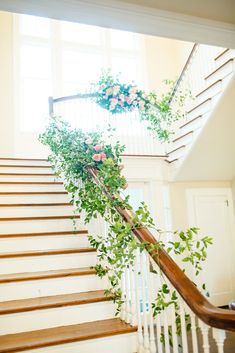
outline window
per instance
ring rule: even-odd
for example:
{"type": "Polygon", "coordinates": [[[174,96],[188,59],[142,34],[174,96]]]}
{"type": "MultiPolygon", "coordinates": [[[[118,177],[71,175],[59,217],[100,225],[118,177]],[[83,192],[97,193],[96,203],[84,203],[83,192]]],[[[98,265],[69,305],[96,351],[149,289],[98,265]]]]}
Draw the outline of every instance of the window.
{"type": "Polygon", "coordinates": [[[16,36],[16,42],[18,46],[19,59],[17,63],[18,85],[17,91],[19,99],[19,107],[22,131],[37,132],[44,128],[48,113],[48,96],[58,96],[74,94],[89,89],[89,83],[99,77],[102,68],[111,68],[113,74],[121,73],[122,80],[143,84],[143,66],[141,50],[142,36],[137,34],[74,23],[53,20],[25,15],[17,15],[16,20],[17,25],[16,36]]]}

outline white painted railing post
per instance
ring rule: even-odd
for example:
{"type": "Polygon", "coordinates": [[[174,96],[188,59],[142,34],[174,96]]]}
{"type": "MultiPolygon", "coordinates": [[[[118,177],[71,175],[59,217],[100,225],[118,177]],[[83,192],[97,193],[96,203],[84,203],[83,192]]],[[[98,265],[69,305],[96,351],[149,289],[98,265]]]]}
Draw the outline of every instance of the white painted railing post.
{"type": "Polygon", "coordinates": [[[206,353],[210,353],[209,335],[209,326],[204,323],[201,320],[200,323],[200,328],[202,333],[203,341],[203,352],[206,353]]]}
{"type": "Polygon", "coordinates": [[[150,353],[150,342],[149,338],[148,321],[147,303],[146,292],[146,280],[147,282],[146,273],[146,266],[145,255],[142,251],[142,253],[140,253],[140,269],[142,296],[142,308],[143,314],[144,334],[144,345],[145,351],[146,353],[150,353]]]}
{"type": "Polygon", "coordinates": [[[198,353],[198,345],[197,330],[195,314],[190,310],[191,324],[192,341],[193,351],[193,353],[198,353]]]}
{"type": "Polygon", "coordinates": [[[213,337],[215,340],[217,345],[218,351],[218,353],[224,353],[224,343],[226,336],[226,334],[224,330],[218,329],[213,328],[213,337]]]}
{"type": "Polygon", "coordinates": [[[121,320],[125,321],[126,315],[126,311],[125,313],[126,306],[125,301],[126,303],[125,285],[125,270],[122,275],[121,282],[122,297],[121,298],[123,303],[121,307],[121,311],[120,316],[121,320]]]}
{"type": "Polygon", "coordinates": [[[140,303],[141,305],[140,296],[140,271],[140,257],[139,250],[136,251],[135,263],[135,267],[134,271],[136,290],[136,300],[138,327],[138,353],[144,353],[144,343],[142,325],[142,319],[141,310],[140,303]]]}
{"type": "Polygon", "coordinates": [[[129,270],[130,278],[131,296],[131,325],[134,326],[137,324],[137,306],[136,295],[137,287],[136,289],[135,275],[134,268],[132,265],[131,268],[129,270]]]}
{"type": "Polygon", "coordinates": [[[130,289],[129,272],[129,268],[126,268],[125,273],[125,321],[126,323],[130,323],[131,321],[131,316],[130,297],[130,289]]]}
{"type": "Polygon", "coordinates": [[[156,351],[156,344],[154,331],[153,312],[152,308],[153,298],[153,286],[152,279],[150,271],[150,260],[148,254],[146,256],[146,265],[147,277],[148,293],[147,298],[148,296],[149,315],[149,323],[150,329],[149,327],[150,333],[150,351],[151,353],[155,353],[156,351]]]}

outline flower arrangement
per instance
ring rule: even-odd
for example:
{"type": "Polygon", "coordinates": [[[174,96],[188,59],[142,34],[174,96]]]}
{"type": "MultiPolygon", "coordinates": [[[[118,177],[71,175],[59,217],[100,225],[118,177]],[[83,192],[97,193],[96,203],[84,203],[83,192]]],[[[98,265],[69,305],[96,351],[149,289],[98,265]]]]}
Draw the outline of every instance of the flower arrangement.
{"type": "Polygon", "coordinates": [[[120,82],[119,77],[113,77],[108,70],[101,75],[97,83],[93,83],[93,84],[96,95],[95,101],[100,106],[113,114],[127,113],[135,110],[139,110],[140,120],[148,122],[148,129],[151,130],[160,141],[168,141],[171,134],[170,125],[177,120],[184,117],[183,104],[187,96],[180,93],[180,97],[176,98],[177,102],[174,106],[174,109],[170,103],[169,104],[174,82],[169,80],[163,81],[168,87],[168,92],[160,96],[159,96],[154,92],[147,93],[140,89],[135,84],[124,84],[120,82]]]}
{"type": "MultiPolygon", "coordinates": [[[[156,252],[161,248],[172,254],[179,256],[182,261],[191,264],[197,276],[202,269],[202,263],[207,257],[206,249],[212,241],[208,236],[199,237],[197,228],[191,228],[185,231],[178,231],[172,232],[172,241],[164,241],[164,231],[156,227],[146,204],[142,202],[133,216],[132,224],[127,223],[117,211],[117,207],[132,210],[129,200],[129,196],[122,198],[112,197],[120,194],[126,187],[127,182],[122,173],[121,154],[125,147],[117,143],[112,145],[104,141],[103,134],[99,132],[86,133],[78,129],[71,129],[68,124],[54,117],[47,129],[40,137],[40,141],[45,145],[49,146],[51,153],[49,159],[52,163],[56,174],[62,177],[66,189],[72,196],[72,201],[79,212],[85,211],[85,223],[100,216],[104,219],[108,227],[106,236],[90,234],[88,238],[92,247],[96,248],[98,255],[98,261],[95,267],[96,272],[99,277],[107,277],[109,285],[105,292],[112,297],[117,306],[117,314],[123,303],[121,288],[121,277],[126,268],[134,263],[135,257],[135,251],[138,247],[142,251],[147,247],[151,246],[151,251],[156,252]],[[155,248],[154,244],[145,243],[139,243],[133,234],[133,230],[140,227],[147,227],[156,231],[158,241],[155,248]],[[90,168],[96,171],[97,178],[102,184],[97,184],[89,172],[90,168]],[[104,192],[104,188],[108,190],[108,194],[104,192]]],[[[162,284],[156,294],[156,299],[152,304],[154,317],[171,305],[175,305],[177,334],[181,335],[180,322],[181,318],[179,313],[178,296],[175,290],[171,290],[162,276],[162,284]]],[[[190,329],[190,323],[187,321],[187,328],[190,329]]]]}

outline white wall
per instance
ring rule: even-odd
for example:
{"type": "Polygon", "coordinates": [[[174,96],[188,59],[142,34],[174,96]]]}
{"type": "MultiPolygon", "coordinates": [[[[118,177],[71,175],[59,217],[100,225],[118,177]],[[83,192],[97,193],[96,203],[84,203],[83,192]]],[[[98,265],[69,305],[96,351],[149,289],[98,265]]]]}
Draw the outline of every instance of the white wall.
{"type": "Polygon", "coordinates": [[[174,229],[185,229],[189,227],[188,218],[188,213],[187,204],[186,193],[188,189],[203,188],[207,189],[210,188],[231,188],[231,181],[201,181],[199,182],[195,181],[190,182],[173,182],[169,184],[172,214],[172,221],[174,229]]]}
{"type": "Polygon", "coordinates": [[[13,152],[14,120],[13,122],[14,101],[13,99],[14,95],[13,91],[14,87],[13,80],[13,44],[12,40],[13,36],[13,18],[12,14],[0,12],[0,127],[0,156],[11,156],[13,152]]]}
{"type": "MultiPolygon", "coordinates": [[[[0,83],[1,102],[0,109],[1,128],[0,135],[1,140],[0,149],[0,156],[6,156],[29,157],[41,158],[46,157],[48,153],[46,149],[37,141],[39,135],[35,134],[22,132],[20,126],[19,115],[15,105],[14,96],[14,89],[18,83],[14,79],[14,64],[13,59],[17,59],[14,49],[14,30],[13,32],[14,17],[12,13],[0,12],[0,48],[1,52],[0,83]]],[[[173,79],[179,75],[192,45],[192,44],[183,42],[149,36],[144,36],[145,58],[146,67],[147,85],[149,89],[156,89],[157,92],[162,88],[161,83],[162,79],[173,79]]],[[[162,153],[162,146],[159,145],[159,149],[156,153],[162,153]]]]}

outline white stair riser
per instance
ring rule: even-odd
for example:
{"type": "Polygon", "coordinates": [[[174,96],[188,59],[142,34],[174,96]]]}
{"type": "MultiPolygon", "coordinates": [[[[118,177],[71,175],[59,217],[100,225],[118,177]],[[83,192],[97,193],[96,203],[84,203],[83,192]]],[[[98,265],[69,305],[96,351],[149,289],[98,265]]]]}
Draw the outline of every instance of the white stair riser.
{"type": "MultiPolygon", "coordinates": [[[[200,105],[196,108],[187,114],[187,119],[190,120],[195,118],[200,115],[202,115],[206,113],[210,110],[211,110],[211,100],[207,100],[209,101],[205,101],[204,103],[200,105]]],[[[198,105],[197,104],[197,102],[195,102],[194,106],[198,105]]]]}
{"type": "Polygon", "coordinates": [[[7,204],[28,203],[51,203],[56,202],[60,203],[65,202],[69,202],[71,198],[68,194],[34,194],[30,195],[0,195],[0,204],[7,204]]]}
{"type": "Polygon", "coordinates": [[[234,61],[230,61],[232,62],[229,62],[223,66],[218,70],[206,79],[206,84],[209,85],[231,73],[234,69],[234,61]]]}
{"type": "Polygon", "coordinates": [[[190,135],[187,135],[182,138],[181,139],[174,142],[170,145],[170,150],[175,149],[183,145],[185,145],[189,144],[192,140],[192,134],[188,134],[190,135]]]}
{"type": "Polygon", "coordinates": [[[132,333],[130,334],[125,334],[112,336],[96,339],[86,340],[84,341],[65,344],[42,348],[41,349],[27,350],[24,352],[29,353],[89,353],[93,352],[98,353],[130,353],[137,352],[137,333],[132,333]]]}
{"type": "Polygon", "coordinates": [[[54,216],[73,215],[75,208],[71,205],[67,205],[69,206],[35,206],[21,207],[23,206],[17,207],[0,207],[0,218],[3,217],[25,217],[54,216]]]}
{"type": "Polygon", "coordinates": [[[4,163],[0,163],[0,173],[22,173],[39,174],[37,173],[44,174],[54,174],[54,171],[50,168],[30,167],[18,167],[10,166],[10,165],[6,167],[1,167],[1,165],[7,165],[4,163]]]}
{"type": "Polygon", "coordinates": [[[222,65],[227,61],[230,59],[235,57],[235,50],[230,49],[230,50],[225,53],[216,60],[215,59],[216,67],[220,67],[222,65]]]}
{"type": "Polygon", "coordinates": [[[90,267],[95,265],[97,261],[96,252],[92,252],[90,253],[64,254],[62,255],[53,255],[25,257],[10,258],[0,259],[0,274],[6,274],[26,272],[43,271],[61,269],[73,268],[90,267]]]}
{"type": "Polygon", "coordinates": [[[189,123],[185,126],[180,129],[180,132],[183,134],[185,134],[190,131],[195,130],[201,127],[202,126],[202,122],[205,118],[206,120],[208,116],[208,114],[204,114],[203,116],[189,123]]]}
{"type": "Polygon", "coordinates": [[[32,330],[44,329],[52,327],[70,325],[99,320],[110,319],[114,317],[116,308],[112,301],[104,301],[104,302],[85,304],[72,306],[68,306],[56,308],[24,312],[8,315],[0,315],[0,335],[19,332],[34,331],[32,330]]]}
{"type": "Polygon", "coordinates": [[[52,184],[0,184],[0,192],[29,192],[33,191],[38,192],[46,191],[51,192],[61,191],[65,191],[64,188],[63,184],[58,184],[54,183],[52,184]]]}
{"type": "Polygon", "coordinates": [[[205,91],[198,96],[196,101],[198,105],[199,104],[206,100],[206,99],[211,98],[216,95],[216,94],[221,93],[222,87],[222,82],[220,81],[214,85],[210,87],[205,91]]]}
{"type": "MultiPolygon", "coordinates": [[[[52,175],[44,176],[40,176],[34,175],[36,176],[26,175],[0,175],[0,182],[47,182],[60,181],[59,179],[52,175]]],[[[0,172],[1,174],[1,169],[0,172]]]]}
{"type": "Polygon", "coordinates": [[[10,166],[19,165],[35,166],[50,166],[51,164],[50,162],[41,160],[33,160],[21,159],[23,160],[17,159],[13,160],[1,159],[0,157],[0,165],[12,165],[10,166]]]}
{"type": "Polygon", "coordinates": [[[180,158],[181,156],[185,154],[185,148],[185,147],[178,150],[175,151],[169,155],[169,159],[172,160],[180,158]]]}
{"type": "Polygon", "coordinates": [[[77,227],[74,226],[72,218],[73,216],[71,213],[71,219],[66,219],[44,220],[36,220],[6,221],[0,221],[0,234],[9,234],[7,233],[13,234],[18,233],[45,232],[68,231],[80,229],[84,229],[84,227],[78,219],[75,220],[77,227]]]}
{"type": "Polygon", "coordinates": [[[107,283],[106,279],[100,279],[96,274],[90,275],[76,276],[47,279],[28,281],[5,283],[0,284],[0,301],[4,301],[22,299],[45,296],[75,293],[90,291],[95,290],[99,290],[107,288],[107,283]]]}
{"type": "Polygon", "coordinates": [[[0,239],[0,246],[1,252],[14,252],[19,251],[38,250],[57,249],[72,248],[76,249],[82,247],[88,247],[90,246],[87,235],[76,234],[78,235],[49,236],[24,237],[4,239],[0,239]]]}

